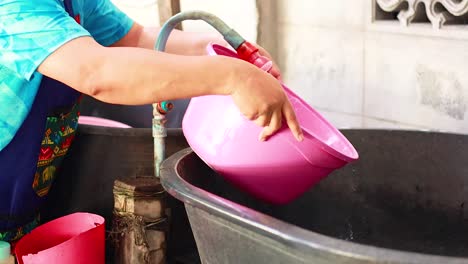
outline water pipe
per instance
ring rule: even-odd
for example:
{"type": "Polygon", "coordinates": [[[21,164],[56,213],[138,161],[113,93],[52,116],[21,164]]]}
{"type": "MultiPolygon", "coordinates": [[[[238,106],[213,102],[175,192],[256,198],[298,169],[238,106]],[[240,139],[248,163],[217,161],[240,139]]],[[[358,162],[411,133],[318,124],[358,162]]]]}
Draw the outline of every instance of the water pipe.
{"type": "MultiPolygon", "coordinates": [[[[273,63],[267,58],[260,55],[256,46],[248,42],[220,19],[214,15],[203,11],[187,11],[179,13],[168,19],[161,29],[154,47],[155,50],[163,52],[170,34],[175,27],[184,20],[202,20],[206,22],[216,29],[224,38],[228,44],[236,50],[240,58],[249,62],[268,72],[272,69],[273,63]]],[[[173,108],[173,104],[169,102],[164,101],[153,104],[153,115],[152,128],[154,140],[154,151],[155,173],[156,177],[160,177],[160,167],[165,158],[165,137],[167,137],[167,130],[165,126],[166,119],[165,115],[173,108]]]]}

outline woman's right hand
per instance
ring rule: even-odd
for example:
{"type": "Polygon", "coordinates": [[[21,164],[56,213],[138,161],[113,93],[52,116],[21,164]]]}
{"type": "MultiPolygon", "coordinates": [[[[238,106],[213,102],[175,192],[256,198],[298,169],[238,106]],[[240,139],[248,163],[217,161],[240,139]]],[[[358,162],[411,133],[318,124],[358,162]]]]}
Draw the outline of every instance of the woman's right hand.
{"type": "Polygon", "coordinates": [[[303,134],[291,104],[278,80],[271,75],[252,65],[246,62],[239,61],[241,66],[237,68],[236,72],[231,79],[231,83],[227,85],[230,94],[243,115],[263,128],[261,133],[258,138],[263,141],[280,129],[282,125],[282,121],[283,117],[297,140],[302,142],[303,138],[303,134]]]}

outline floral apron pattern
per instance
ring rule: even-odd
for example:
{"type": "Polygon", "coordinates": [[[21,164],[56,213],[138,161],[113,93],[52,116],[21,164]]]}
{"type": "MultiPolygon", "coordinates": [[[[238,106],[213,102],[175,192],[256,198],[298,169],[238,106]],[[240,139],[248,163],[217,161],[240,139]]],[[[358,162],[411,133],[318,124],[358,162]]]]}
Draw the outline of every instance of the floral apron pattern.
{"type": "Polygon", "coordinates": [[[30,232],[39,225],[40,221],[40,215],[38,214],[36,218],[34,220],[19,228],[4,232],[0,232],[0,241],[7,241],[14,242],[18,240],[26,234],[30,232]]]}
{"type": "Polygon", "coordinates": [[[78,108],[78,104],[75,104],[69,112],[61,112],[54,116],[47,117],[45,133],[44,138],[41,145],[38,163],[32,186],[38,196],[42,197],[48,194],[56,173],[74,138],[78,123],[79,113],[78,108]]]}

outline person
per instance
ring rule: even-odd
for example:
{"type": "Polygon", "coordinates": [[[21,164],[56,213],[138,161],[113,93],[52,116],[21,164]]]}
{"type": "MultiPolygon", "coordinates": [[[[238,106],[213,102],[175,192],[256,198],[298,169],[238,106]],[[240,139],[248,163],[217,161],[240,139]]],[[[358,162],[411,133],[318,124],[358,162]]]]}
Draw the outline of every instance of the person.
{"type": "MultiPolygon", "coordinates": [[[[72,142],[78,123],[80,96],[85,94],[107,103],[126,105],[143,105],[168,100],[173,100],[213,94],[230,95],[243,115],[263,128],[259,138],[264,141],[281,127],[284,120],[298,140],[302,140],[302,133],[291,105],[277,79],[273,76],[244,61],[223,56],[205,56],[205,47],[210,42],[227,45],[220,35],[172,31],[165,53],[152,50],[160,28],[146,28],[133,21],[108,0],[1,0],[0,5],[0,229],[0,240],[15,241],[38,225],[41,206],[48,193],[56,173],[72,142]]],[[[279,69],[275,64],[274,75],[279,76],[279,69]]],[[[259,47],[262,55],[269,56],[265,50],[259,47]]]]}

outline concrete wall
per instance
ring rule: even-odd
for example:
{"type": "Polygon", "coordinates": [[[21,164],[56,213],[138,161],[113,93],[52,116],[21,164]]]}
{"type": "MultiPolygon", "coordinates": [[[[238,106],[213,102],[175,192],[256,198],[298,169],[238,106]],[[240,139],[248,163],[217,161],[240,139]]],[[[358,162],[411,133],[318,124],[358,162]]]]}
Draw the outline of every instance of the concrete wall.
{"type": "MultiPolygon", "coordinates": [[[[182,11],[189,10],[201,10],[213,13],[234,28],[246,38],[256,41],[257,31],[257,24],[258,16],[255,3],[255,0],[222,1],[210,0],[180,0],[182,11]]],[[[157,0],[111,0],[115,4],[135,20],[144,25],[151,26],[159,25],[159,20],[157,4],[157,0]]],[[[204,22],[200,21],[188,21],[183,23],[184,30],[199,32],[214,31],[211,27],[204,22]]]]}
{"type": "MultiPolygon", "coordinates": [[[[463,133],[468,133],[468,124],[466,115],[468,95],[468,74],[463,73],[468,69],[468,28],[464,26],[452,26],[435,30],[430,23],[412,24],[408,27],[402,27],[398,21],[374,21],[373,16],[375,0],[276,0],[278,4],[278,61],[283,71],[286,84],[304,98],[334,124],[339,127],[398,128],[439,130],[463,133]]],[[[182,10],[201,9],[216,14],[249,39],[255,40],[258,16],[254,0],[227,1],[205,0],[181,0],[182,10]]],[[[138,20],[148,24],[158,21],[156,5],[134,13],[127,6],[136,5],[139,1],[113,0],[138,20]]],[[[190,22],[184,24],[185,30],[198,31],[212,30],[203,23],[190,22]]]]}
{"type": "Polygon", "coordinates": [[[463,133],[468,132],[468,123],[466,119],[468,88],[468,48],[467,26],[452,26],[434,30],[430,23],[412,24],[406,29],[397,21],[374,21],[372,16],[374,0],[336,0],[332,1],[312,0],[280,0],[279,34],[281,66],[285,69],[286,81],[289,85],[335,124],[340,127],[367,127],[425,129],[449,131],[463,133]]]}
{"type": "Polygon", "coordinates": [[[133,19],[143,25],[148,26],[159,26],[159,20],[157,2],[156,0],[111,0],[114,4],[128,15],[133,19]]]}

